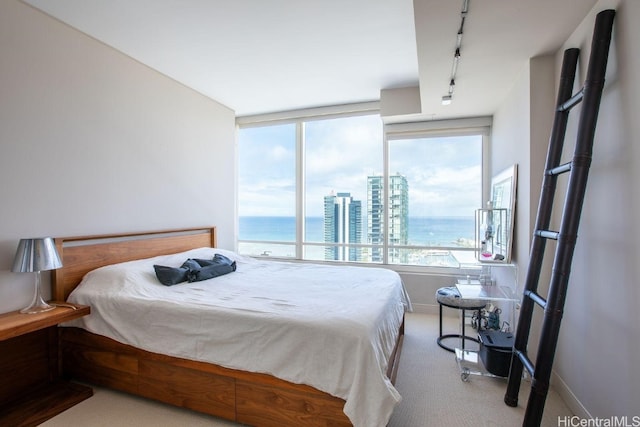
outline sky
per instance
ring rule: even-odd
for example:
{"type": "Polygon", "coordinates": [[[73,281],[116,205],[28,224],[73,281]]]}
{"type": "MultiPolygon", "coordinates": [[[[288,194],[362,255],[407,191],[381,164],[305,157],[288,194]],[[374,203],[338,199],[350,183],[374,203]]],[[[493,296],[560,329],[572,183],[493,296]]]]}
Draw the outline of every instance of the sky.
{"type": "MultiPolygon", "coordinates": [[[[406,177],[409,185],[409,216],[460,216],[473,217],[476,209],[481,208],[481,136],[445,137],[414,139],[393,139],[389,141],[389,174],[400,173],[406,177]]],[[[376,115],[307,121],[304,128],[305,141],[304,163],[305,171],[305,208],[307,216],[322,216],[324,197],[334,192],[348,192],[366,208],[367,176],[383,174],[383,134],[381,118],[376,115]]],[[[262,127],[241,129],[239,139],[239,216],[295,216],[295,170],[296,158],[295,123],[262,127]]]]}

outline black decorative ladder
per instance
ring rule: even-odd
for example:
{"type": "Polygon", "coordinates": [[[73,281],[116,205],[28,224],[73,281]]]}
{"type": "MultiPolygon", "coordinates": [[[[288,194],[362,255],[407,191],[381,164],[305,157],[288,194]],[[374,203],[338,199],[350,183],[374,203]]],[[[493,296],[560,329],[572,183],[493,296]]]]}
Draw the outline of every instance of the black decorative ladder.
{"type": "Polygon", "coordinates": [[[578,93],[572,96],[579,52],[577,48],[567,49],[564,54],[553,126],[548,149],[544,174],[523,297],[515,341],[506,394],[504,400],[507,405],[516,407],[524,366],[532,377],[531,390],[522,426],[540,426],[548,389],[564,307],[573,256],[591,161],[595,129],[603,89],[615,10],[604,10],[597,15],[595,25],[586,79],[583,87],[578,93]],[[560,165],[569,111],[580,102],[583,103],[579,119],[575,149],[572,161],[560,165]],[[549,230],[553,204],[558,176],[567,172],[569,176],[559,232],[549,230]],[[547,239],[557,240],[547,300],[537,293],[547,239]],[[535,366],[527,355],[527,346],[535,304],[545,309],[535,366]]]}

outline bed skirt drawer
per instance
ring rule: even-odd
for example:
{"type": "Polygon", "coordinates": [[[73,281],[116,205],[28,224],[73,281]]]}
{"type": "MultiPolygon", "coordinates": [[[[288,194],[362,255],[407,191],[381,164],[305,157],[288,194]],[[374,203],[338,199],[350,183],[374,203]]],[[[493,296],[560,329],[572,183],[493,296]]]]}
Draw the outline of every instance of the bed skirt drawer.
{"type": "Polygon", "coordinates": [[[173,405],[187,408],[228,419],[235,419],[235,401],[234,397],[235,379],[177,366],[172,366],[152,361],[144,360],[140,362],[139,389],[140,395],[173,405]]]}
{"type": "Polygon", "coordinates": [[[109,350],[95,348],[89,345],[66,345],[63,339],[62,346],[63,376],[131,393],[137,392],[138,386],[137,376],[138,372],[138,359],[134,356],[118,354],[109,350]]]}
{"type": "Polygon", "coordinates": [[[320,427],[332,426],[337,427],[353,426],[343,411],[345,401],[309,386],[294,384],[268,375],[230,369],[215,365],[152,353],[119,343],[113,340],[75,328],[62,328],[61,337],[63,375],[76,379],[145,397],[253,426],[266,427],[299,426],[320,427]]]}
{"type": "Polygon", "coordinates": [[[318,393],[310,388],[308,395],[303,395],[299,392],[295,393],[287,389],[261,385],[238,380],[236,386],[237,414],[237,421],[243,424],[265,426],[303,426],[307,427],[334,426],[353,426],[342,410],[345,400],[323,394],[318,393]]]}

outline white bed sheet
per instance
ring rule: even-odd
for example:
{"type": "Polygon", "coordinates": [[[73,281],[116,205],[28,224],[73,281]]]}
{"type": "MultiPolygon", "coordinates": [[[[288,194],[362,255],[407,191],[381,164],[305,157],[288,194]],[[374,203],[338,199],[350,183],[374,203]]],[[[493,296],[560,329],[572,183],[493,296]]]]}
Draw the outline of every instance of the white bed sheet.
{"type": "Polygon", "coordinates": [[[220,249],[203,248],[177,254],[103,267],[88,273],[69,298],[69,302],[91,305],[91,315],[66,323],[148,351],[216,364],[246,371],[267,373],[294,383],[309,385],[345,400],[344,412],[355,426],[384,426],[401,397],[386,376],[387,362],[394,348],[404,312],[410,309],[410,302],[398,274],[388,269],[269,261],[254,259],[220,249]],[[237,262],[236,272],[201,282],[184,283],[168,287],[161,284],[154,275],[153,264],[178,267],[188,258],[211,258],[217,252],[237,262]]]}

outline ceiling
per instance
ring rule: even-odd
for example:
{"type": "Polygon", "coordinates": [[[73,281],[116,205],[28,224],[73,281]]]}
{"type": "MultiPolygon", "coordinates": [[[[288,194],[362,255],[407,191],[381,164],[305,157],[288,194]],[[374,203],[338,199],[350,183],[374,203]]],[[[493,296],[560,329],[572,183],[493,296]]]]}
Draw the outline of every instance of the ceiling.
{"type": "Polygon", "coordinates": [[[488,115],[493,113],[531,57],[556,51],[595,4],[597,0],[469,0],[452,105],[442,106],[440,102],[448,90],[457,34],[461,20],[462,0],[155,0],[22,0],[42,11],[232,109],[240,116],[313,107],[379,100],[381,89],[419,86],[423,118],[434,119],[488,115]]]}

